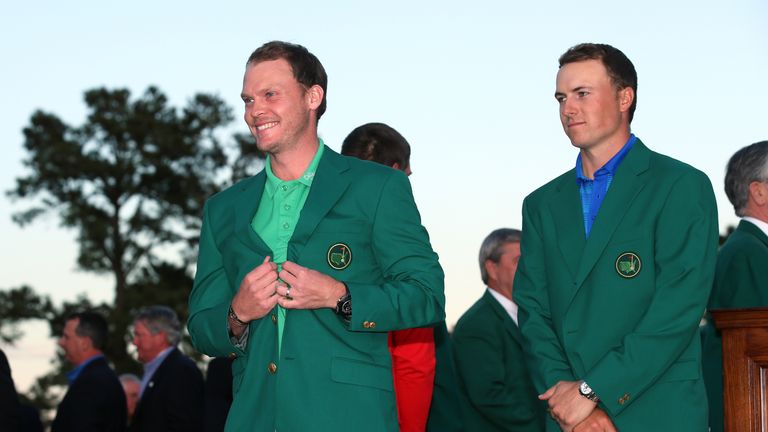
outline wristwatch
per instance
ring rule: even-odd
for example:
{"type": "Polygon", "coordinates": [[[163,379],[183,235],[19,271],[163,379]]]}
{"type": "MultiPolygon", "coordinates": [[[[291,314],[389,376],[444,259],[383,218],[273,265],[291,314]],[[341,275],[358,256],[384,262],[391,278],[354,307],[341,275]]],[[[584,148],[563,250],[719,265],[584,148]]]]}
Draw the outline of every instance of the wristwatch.
{"type": "Polygon", "coordinates": [[[230,306],[228,310],[228,317],[237,324],[241,326],[247,326],[249,322],[245,322],[240,319],[239,318],[234,311],[231,305],[230,306]]]}
{"type": "Polygon", "coordinates": [[[599,398],[596,394],[586,382],[587,381],[582,381],[579,387],[579,393],[584,397],[594,402],[599,402],[599,398]]]}
{"type": "Polygon", "coordinates": [[[335,309],[335,313],[340,316],[346,321],[349,322],[351,319],[352,312],[351,299],[351,294],[345,283],[344,285],[346,290],[345,294],[340,297],[337,302],[335,309]]]}

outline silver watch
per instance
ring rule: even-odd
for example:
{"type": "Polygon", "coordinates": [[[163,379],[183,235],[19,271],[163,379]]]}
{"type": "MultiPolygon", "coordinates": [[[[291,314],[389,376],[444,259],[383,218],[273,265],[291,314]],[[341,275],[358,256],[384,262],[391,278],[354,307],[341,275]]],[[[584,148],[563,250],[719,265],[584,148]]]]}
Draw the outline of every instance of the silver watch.
{"type": "Polygon", "coordinates": [[[579,386],[579,393],[584,397],[594,402],[599,402],[599,398],[596,394],[586,382],[587,381],[582,381],[580,385],[579,386]]]}

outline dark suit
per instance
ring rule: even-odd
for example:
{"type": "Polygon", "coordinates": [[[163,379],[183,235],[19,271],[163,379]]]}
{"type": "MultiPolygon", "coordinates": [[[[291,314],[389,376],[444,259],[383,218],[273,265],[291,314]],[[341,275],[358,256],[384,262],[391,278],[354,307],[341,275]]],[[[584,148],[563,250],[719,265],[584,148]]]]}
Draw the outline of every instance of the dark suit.
{"type": "MultiPolygon", "coordinates": [[[[574,168],[527,196],[523,205],[522,254],[514,282],[514,298],[519,307],[519,322],[527,358],[538,392],[542,392],[559,382],[585,380],[601,399],[600,404],[620,431],[705,431],[707,426],[707,399],[701,371],[701,350],[698,326],[703,315],[714,275],[718,236],[715,197],[709,180],[704,173],[673,159],[651,151],[638,139],[617,170],[587,239],[585,235],[582,206],[574,168]]],[[[549,418],[547,429],[560,430],[549,418]]]]}
{"type": "MultiPolygon", "coordinates": [[[[710,298],[708,308],[712,310],[768,306],[768,272],[764,269],[768,263],[768,238],[762,230],[751,222],[742,220],[735,231],[730,235],[718,254],[714,285],[710,298]]],[[[710,425],[712,432],[722,431],[724,427],[723,406],[722,343],[720,334],[710,319],[703,330],[703,369],[710,407],[710,425]]]]}
{"type": "Polygon", "coordinates": [[[448,332],[445,321],[444,321],[434,327],[435,356],[436,360],[434,385],[426,432],[461,432],[465,431],[463,416],[463,409],[464,403],[457,378],[451,338],[448,332]]]}
{"type": "Polygon", "coordinates": [[[204,384],[202,374],[195,363],[175,347],[157,369],[144,390],[133,417],[130,430],[134,432],[167,432],[176,431],[191,432],[203,430],[204,395],[204,384]]]}
{"type": "Polygon", "coordinates": [[[0,425],[4,431],[13,432],[21,430],[21,408],[18,397],[12,377],[10,367],[5,353],[0,348],[0,425]]]}
{"type": "Polygon", "coordinates": [[[63,399],[59,405],[50,432],[125,431],[127,422],[127,404],[124,392],[116,374],[110,367],[104,357],[100,357],[85,366],[76,379],[70,385],[63,399]]]}
{"type": "Polygon", "coordinates": [[[459,320],[454,330],[453,342],[458,378],[469,406],[466,411],[465,422],[468,431],[525,431],[538,432],[543,430],[544,404],[538,400],[529,371],[525,364],[520,331],[508,313],[489,291],[484,294],[459,320]]]}
{"type": "Polygon", "coordinates": [[[232,359],[224,357],[218,357],[211,360],[208,365],[205,383],[205,425],[204,430],[207,432],[220,432],[224,430],[227,417],[233,399],[232,374],[232,359]]]}

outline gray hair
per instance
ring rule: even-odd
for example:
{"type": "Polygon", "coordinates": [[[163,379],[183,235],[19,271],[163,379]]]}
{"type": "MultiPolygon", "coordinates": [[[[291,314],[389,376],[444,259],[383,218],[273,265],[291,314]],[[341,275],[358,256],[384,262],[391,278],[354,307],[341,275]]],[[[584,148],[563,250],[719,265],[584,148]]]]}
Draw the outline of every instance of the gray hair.
{"type": "Polygon", "coordinates": [[[501,258],[503,246],[509,243],[520,243],[522,233],[519,229],[501,228],[493,231],[485,238],[480,248],[479,255],[479,265],[483,282],[488,285],[488,274],[485,267],[485,263],[488,259],[497,264],[501,258]]]}
{"type": "Polygon", "coordinates": [[[165,332],[168,343],[172,346],[177,345],[181,338],[181,324],[176,313],[170,307],[159,305],[155,305],[143,308],[135,315],[134,322],[141,322],[147,327],[151,334],[155,335],[161,332],[165,332]]]}
{"type": "Polygon", "coordinates": [[[137,375],[129,373],[124,373],[118,376],[121,383],[130,382],[134,382],[140,384],[141,380],[137,375]]]}
{"type": "Polygon", "coordinates": [[[768,141],[761,141],[745,147],[737,151],[730,159],[727,165],[725,180],[725,191],[734,208],[736,215],[742,217],[747,215],[744,214],[749,198],[749,186],[752,182],[759,181],[768,182],[768,141]]]}

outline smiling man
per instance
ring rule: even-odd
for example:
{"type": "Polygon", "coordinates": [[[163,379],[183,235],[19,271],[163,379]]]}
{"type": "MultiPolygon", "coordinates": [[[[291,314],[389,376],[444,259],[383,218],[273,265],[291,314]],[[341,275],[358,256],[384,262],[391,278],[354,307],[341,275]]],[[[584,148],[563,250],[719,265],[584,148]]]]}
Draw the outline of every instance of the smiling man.
{"type": "Polygon", "coordinates": [[[241,96],[245,107],[244,118],[260,150],[268,154],[265,170],[208,199],[204,212],[197,271],[190,301],[189,330],[196,348],[209,356],[229,356],[235,359],[232,366],[234,398],[225,427],[229,431],[398,431],[391,365],[387,341],[389,331],[429,325],[444,319],[443,273],[420,219],[407,178],[402,172],[370,162],[338,155],[317,137],[317,124],[326,108],[327,76],[319,60],[303,46],[275,41],[256,49],[247,61],[241,96]]]}
{"type": "Polygon", "coordinates": [[[564,131],[579,153],[574,168],[528,195],[523,206],[522,255],[514,285],[526,355],[541,399],[549,404],[548,430],[697,431],[707,430],[707,402],[700,366],[701,350],[698,329],[713,279],[718,238],[715,200],[710,182],[703,172],[650,150],[629,131],[637,100],[637,77],[634,66],[621,51],[608,45],[582,44],[570,49],[560,57],[555,94],[564,131]]]}

